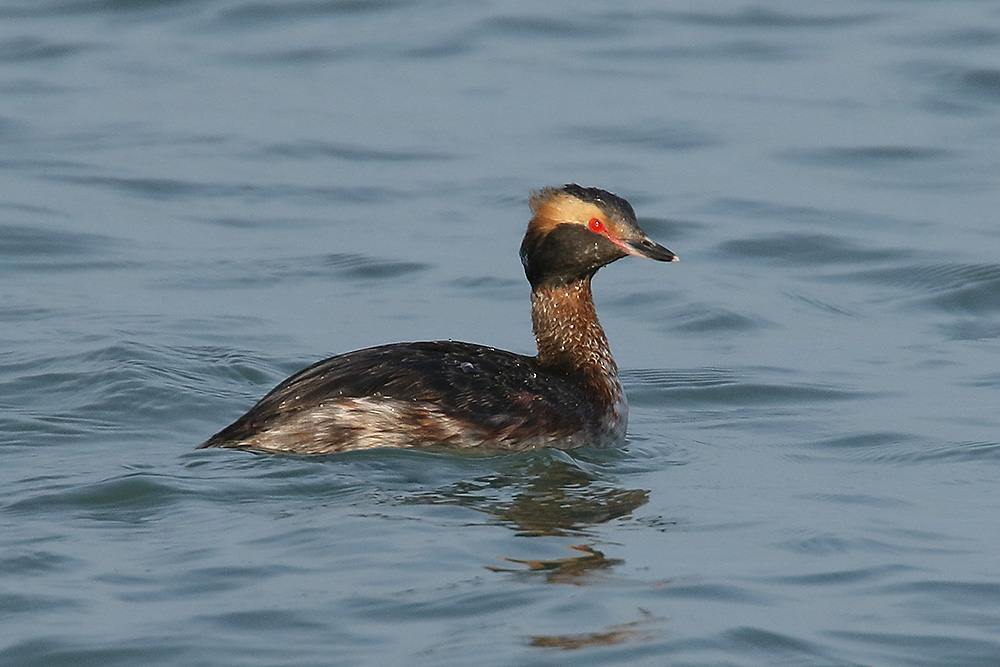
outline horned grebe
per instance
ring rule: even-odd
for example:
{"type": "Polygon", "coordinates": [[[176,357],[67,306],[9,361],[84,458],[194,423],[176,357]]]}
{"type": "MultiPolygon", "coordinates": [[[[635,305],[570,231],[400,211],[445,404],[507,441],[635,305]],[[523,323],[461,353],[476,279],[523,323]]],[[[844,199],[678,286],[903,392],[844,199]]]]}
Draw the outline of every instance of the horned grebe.
{"type": "Polygon", "coordinates": [[[599,268],[630,254],[667,262],[678,259],[671,251],[649,239],[638,225],[632,206],[624,199],[600,189],[571,184],[534,193],[529,202],[533,214],[519,252],[531,289],[532,321],[539,354],[533,357],[464,342],[444,341],[389,344],[346,353],[313,364],[280,383],[243,416],[199,446],[301,454],[321,454],[381,447],[522,450],[550,446],[566,448],[622,442],[627,425],[627,404],[607,340],[595,313],[590,280],[599,268]]]}

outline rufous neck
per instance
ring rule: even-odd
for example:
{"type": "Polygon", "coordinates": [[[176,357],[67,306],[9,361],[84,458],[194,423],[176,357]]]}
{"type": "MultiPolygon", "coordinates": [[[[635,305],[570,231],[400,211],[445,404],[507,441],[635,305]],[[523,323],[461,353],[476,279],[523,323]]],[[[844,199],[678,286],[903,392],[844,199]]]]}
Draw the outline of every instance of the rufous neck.
{"type": "Polygon", "coordinates": [[[606,336],[598,320],[593,301],[589,279],[562,285],[539,285],[532,291],[532,323],[538,349],[538,362],[545,367],[566,374],[617,378],[617,367],[611,354],[606,336]]]}

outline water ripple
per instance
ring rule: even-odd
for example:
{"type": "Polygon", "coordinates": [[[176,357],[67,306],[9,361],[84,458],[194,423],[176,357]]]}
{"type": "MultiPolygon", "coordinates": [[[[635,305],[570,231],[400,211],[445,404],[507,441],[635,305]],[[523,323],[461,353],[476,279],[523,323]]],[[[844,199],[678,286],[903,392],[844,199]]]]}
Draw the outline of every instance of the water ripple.
{"type": "Polygon", "coordinates": [[[22,37],[0,41],[0,62],[13,63],[20,63],[41,60],[51,60],[72,57],[84,51],[94,49],[94,46],[80,43],[75,44],[30,37],[22,37]]]}
{"type": "Polygon", "coordinates": [[[350,162],[415,162],[453,159],[458,156],[437,152],[392,150],[316,141],[306,142],[296,142],[273,144],[264,147],[262,151],[264,155],[272,155],[302,159],[321,158],[319,159],[335,158],[350,162]]]}
{"type": "Polygon", "coordinates": [[[759,316],[752,316],[741,314],[720,306],[698,304],[688,306],[679,312],[673,314],[666,326],[669,330],[693,334],[703,334],[707,332],[743,332],[771,328],[775,324],[759,316]]]}
{"type": "Polygon", "coordinates": [[[873,249],[865,247],[843,237],[824,234],[808,233],[785,233],[783,234],[769,234],[751,238],[726,241],[719,244],[718,249],[721,253],[732,256],[776,261],[789,265],[803,265],[814,266],[818,264],[843,263],[865,263],[897,258],[906,253],[899,250],[873,249]]]}
{"type": "Polygon", "coordinates": [[[98,665],[102,666],[148,664],[177,664],[178,657],[187,650],[185,642],[163,643],[150,639],[133,646],[117,645],[112,647],[90,646],[89,642],[75,638],[71,639],[44,633],[41,637],[13,643],[0,650],[0,660],[6,665],[98,665]]]}
{"type": "Polygon", "coordinates": [[[942,30],[938,29],[898,39],[898,42],[921,48],[929,46],[948,49],[955,48],[974,48],[989,47],[1000,44],[1000,31],[983,26],[942,30]]]}
{"type": "MultiPolygon", "coordinates": [[[[637,405],[649,406],[668,405],[680,403],[692,404],[741,405],[783,404],[803,402],[853,400],[869,395],[864,392],[843,389],[828,385],[807,383],[765,383],[758,380],[761,374],[748,370],[746,374],[716,369],[705,369],[685,371],[649,369],[645,370],[634,370],[623,374],[630,400],[637,405]]],[[[774,369],[758,369],[770,373],[774,369]]]]}
{"type": "Polygon", "coordinates": [[[962,85],[970,92],[991,99],[1000,101],[1000,69],[971,69],[962,73],[960,80],[962,85]]]}
{"type": "Polygon", "coordinates": [[[992,667],[996,665],[997,657],[1000,653],[1000,641],[971,638],[964,631],[960,636],[953,634],[945,634],[944,628],[939,632],[929,632],[925,634],[867,631],[827,631],[830,636],[870,647],[873,656],[883,653],[892,646],[892,660],[898,664],[904,664],[910,667],[939,667],[943,665],[961,665],[965,667],[992,667]]]}
{"type": "Polygon", "coordinates": [[[767,659],[769,664],[779,664],[804,665],[825,663],[833,658],[831,651],[818,643],[797,638],[792,635],[756,627],[740,627],[725,632],[722,641],[726,644],[740,649],[740,654],[758,654],[767,659]]]}
{"type": "Polygon", "coordinates": [[[896,565],[874,565],[862,568],[841,569],[804,574],[786,575],[769,578],[769,581],[794,586],[803,586],[810,588],[818,586],[823,587],[837,587],[845,585],[863,584],[868,585],[894,578],[901,573],[912,571],[912,568],[896,565]]]}
{"type": "Polygon", "coordinates": [[[108,176],[89,176],[70,174],[51,174],[46,177],[52,180],[90,186],[97,186],[112,189],[151,200],[207,200],[233,197],[254,200],[263,200],[276,198],[289,201],[300,200],[306,201],[362,203],[380,203],[403,196],[400,192],[384,186],[344,187],[333,186],[267,185],[216,183],[170,178],[155,178],[108,176]]]}
{"type": "Polygon", "coordinates": [[[556,18],[523,15],[521,16],[507,16],[488,19],[481,24],[481,30],[486,34],[494,35],[501,34],[521,38],[534,38],[538,37],[564,39],[590,38],[597,36],[605,37],[609,35],[622,34],[621,29],[607,22],[598,23],[588,20],[584,17],[577,18],[572,16],[556,18]]]}
{"type": "Polygon", "coordinates": [[[933,111],[962,116],[984,112],[984,103],[991,105],[1000,99],[1000,69],[985,67],[966,67],[947,60],[921,59],[908,62],[898,67],[902,73],[913,80],[929,87],[929,99],[926,105],[933,111]]]}
{"type": "MultiPolygon", "coordinates": [[[[427,271],[431,268],[430,264],[404,261],[354,253],[330,253],[319,255],[278,258],[263,260],[250,265],[242,261],[227,260],[216,262],[212,267],[212,284],[216,286],[231,286],[249,288],[289,281],[297,282],[306,279],[332,277],[345,278],[358,281],[391,280],[427,271]]],[[[204,284],[204,272],[192,271],[179,272],[184,276],[164,281],[159,286],[164,289],[176,289],[178,285],[186,287],[204,284]]],[[[203,265],[197,267],[203,270],[203,265]]]]}
{"type": "Polygon", "coordinates": [[[8,511],[27,512],[43,512],[70,509],[79,511],[98,519],[104,518],[116,521],[138,522],[148,520],[155,511],[172,505],[177,497],[188,494],[163,476],[144,473],[134,473],[83,486],[75,486],[45,493],[35,493],[32,497],[14,502],[7,506],[8,511]]]}
{"type": "Polygon", "coordinates": [[[101,432],[101,438],[121,440],[143,431],[158,421],[172,423],[171,432],[177,433],[182,424],[204,427],[201,419],[214,413],[215,402],[204,400],[208,397],[231,400],[233,393],[252,391],[253,387],[268,383],[289,369],[266,366],[263,362],[229,350],[206,347],[155,347],[135,342],[117,342],[39,359],[26,354],[19,358],[6,358],[0,369],[0,395],[4,411],[0,416],[7,434],[6,443],[46,445],[101,432]],[[231,383],[225,392],[218,388],[221,377],[231,383]],[[175,410],[182,410],[186,416],[178,422],[175,410]]]}
{"type": "Polygon", "coordinates": [[[630,61],[648,61],[652,65],[659,64],[666,60],[688,59],[693,60],[727,60],[738,58],[744,62],[749,61],[772,62],[800,59],[807,56],[808,50],[804,48],[779,44],[764,40],[727,40],[722,42],[706,42],[700,41],[692,44],[645,46],[634,44],[627,44],[601,50],[590,55],[601,58],[602,62],[630,61]]]}
{"type": "Polygon", "coordinates": [[[924,302],[946,312],[992,313],[1000,309],[1000,299],[996,298],[1000,290],[1000,265],[977,263],[936,263],[932,264],[912,264],[845,274],[844,278],[903,288],[928,297],[924,302]]]}
{"type": "Polygon", "coordinates": [[[879,145],[881,146],[841,147],[833,147],[814,149],[803,149],[783,152],[779,155],[790,161],[805,164],[815,164],[829,166],[843,166],[866,167],[880,169],[894,163],[923,161],[957,157],[957,152],[940,148],[905,146],[879,145]]]}
{"type": "Polygon", "coordinates": [[[731,217],[738,220],[747,219],[768,222],[778,220],[798,224],[808,224],[824,230],[857,227],[861,229],[876,228],[912,228],[915,223],[912,219],[905,219],[850,209],[831,207],[819,208],[808,206],[788,204],[781,202],[730,197],[724,197],[711,201],[701,209],[706,213],[731,217]]]}
{"type": "Polygon", "coordinates": [[[753,7],[727,12],[718,11],[678,12],[668,12],[668,16],[680,21],[723,28],[739,27],[776,28],[841,28],[845,26],[875,22],[883,19],[884,15],[867,12],[836,14],[824,14],[814,15],[802,12],[792,12],[753,7]]]}
{"type": "Polygon", "coordinates": [[[376,13],[408,6],[403,0],[297,0],[277,2],[271,2],[250,0],[238,3],[237,6],[222,10],[217,17],[219,28],[253,28],[259,26],[276,26],[285,22],[317,19],[326,16],[341,16],[365,13],[376,13]]]}
{"type": "Polygon", "coordinates": [[[805,442],[804,447],[817,453],[826,453],[841,461],[845,459],[870,462],[917,463],[955,461],[1000,461],[1000,443],[992,441],[931,442],[908,433],[886,431],[854,434],[805,442]]]}
{"type": "Polygon", "coordinates": [[[566,129],[561,133],[568,139],[579,140],[591,145],[633,146],[648,149],[672,151],[706,148],[717,144],[718,140],[710,135],[694,127],[682,125],[652,127],[637,124],[628,128],[617,126],[579,126],[566,129]]]}
{"type": "Polygon", "coordinates": [[[91,252],[108,247],[112,242],[111,237],[99,234],[85,233],[9,224],[0,224],[0,237],[3,241],[0,245],[0,258],[17,260],[23,257],[74,255],[91,252]]]}

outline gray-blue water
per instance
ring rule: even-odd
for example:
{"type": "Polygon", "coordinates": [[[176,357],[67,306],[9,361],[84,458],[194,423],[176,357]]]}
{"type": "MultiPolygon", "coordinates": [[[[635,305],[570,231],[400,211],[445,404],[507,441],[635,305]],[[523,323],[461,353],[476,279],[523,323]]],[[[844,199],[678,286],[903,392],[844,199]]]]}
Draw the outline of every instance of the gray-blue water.
{"type": "Polygon", "coordinates": [[[935,665],[1000,665],[1000,8],[991,1],[724,1],[522,2],[311,0],[7,0],[0,4],[0,664],[9,667],[77,665],[935,665]],[[319,358],[376,343],[449,337],[532,353],[527,288],[517,257],[529,190],[572,180],[630,198],[647,233],[681,255],[678,265],[624,259],[596,277],[595,297],[631,399],[630,437],[621,449],[471,459],[415,452],[377,451],[312,460],[193,449],[287,375],[319,358]]]}

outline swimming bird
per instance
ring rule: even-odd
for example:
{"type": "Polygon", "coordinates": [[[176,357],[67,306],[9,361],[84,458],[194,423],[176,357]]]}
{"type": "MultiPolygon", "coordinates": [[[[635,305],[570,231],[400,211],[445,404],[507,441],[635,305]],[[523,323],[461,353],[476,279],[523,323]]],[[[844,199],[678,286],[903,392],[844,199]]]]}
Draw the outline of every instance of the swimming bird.
{"type": "Polygon", "coordinates": [[[591,279],[600,268],[629,254],[667,262],[677,261],[675,253],[649,239],[638,224],[632,206],[624,199],[602,189],[569,184],[535,191],[530,199],[531,217],[519,253],[531,291],[532,324],[538,351],[533,357],[475,344],[447,340],[389,344],[348,352],[315,363],[281,382],[241,417],[199,446],[311,455],[385,447],[501,452],[547,447],[568,448],[621,443],[627,426],[627,403],[606,336],[598,320],[592,296],[591,279]]]}

